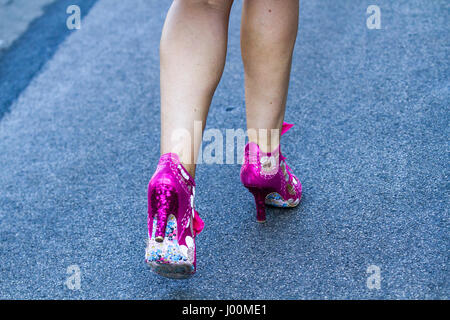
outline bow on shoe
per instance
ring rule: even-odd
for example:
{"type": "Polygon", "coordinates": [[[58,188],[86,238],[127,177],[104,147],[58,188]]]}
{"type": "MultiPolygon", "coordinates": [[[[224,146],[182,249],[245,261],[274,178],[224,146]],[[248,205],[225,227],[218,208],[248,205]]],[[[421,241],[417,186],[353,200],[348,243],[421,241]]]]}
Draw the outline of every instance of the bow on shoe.
{"type": "Polygon", "coordinates": [[[295,125],[293,124],[291,124],[284,122],[282,126],[281,133],[282,136],[285,133],[295,125]]]}
{"type": "MultiPolygon", "coordinates": [[[[295,124],[291,124],[284,122],[282,126],[281,132],[281,136],[291,129],[294,125],[295,124]]],[[[281,150],[279,150],[279,154],[280,160],[284,162],[286,168],[290,174],[291,175],[292,175],[292,171],[286,162],[286,157],[285,157],[281,154],[281,150]]]]}
{"type": "Polygon", "coordinates": [[[197,211],[195,210],[194,209],[193,227],[194,233],[194,237],[198,235],[203,229],[205,224],[204,223],[204,222],[200,217],[197,211]]]}

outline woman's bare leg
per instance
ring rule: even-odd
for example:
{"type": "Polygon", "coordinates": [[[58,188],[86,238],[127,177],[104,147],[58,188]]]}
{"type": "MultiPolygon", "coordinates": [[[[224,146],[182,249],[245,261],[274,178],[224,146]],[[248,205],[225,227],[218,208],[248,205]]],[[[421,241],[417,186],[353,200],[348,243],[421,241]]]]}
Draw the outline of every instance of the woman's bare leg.
{"type": "Polygon", "coordinates": [[[195,160],[201,140],[201,135],[194,136],[194,122],[199,120],[203,131],[213,94],[220,80],[225,63],[229,15],[233,0],[174,0],[168,14],[164,26],[160,46],[161,115],[161,154],[172,152],[177,153],[186,169],[194,176],[195,172],[195,160]]]}
{"type": "Polygon", "coordinates": [[[245,90],[247,121],[247,128],[258,130],[263,129],[267,130],[267,134],[258,134],[258,138],[249,136],[250,141],[257,142],[264,153],[275,149],[277,145],[270,144],[271,139],[275,138],[275,141],[279,141],[279,130],[276,137],[271,136],[271,129],[281,129],[284,117],[289,81],[293,49],[295,44],[298,28],[299,0],[245,0],[243,7],[241,33],[241,47],[245,73],[245,90]]]}

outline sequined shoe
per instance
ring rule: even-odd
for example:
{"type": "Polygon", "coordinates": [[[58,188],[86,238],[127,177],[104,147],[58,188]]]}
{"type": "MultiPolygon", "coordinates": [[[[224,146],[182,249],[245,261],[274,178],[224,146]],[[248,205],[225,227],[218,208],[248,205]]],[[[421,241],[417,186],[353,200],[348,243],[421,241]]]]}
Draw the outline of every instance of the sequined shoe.
{"type": "Polygon", "coordinates": [[[148,242],[145,254],[145,262],[158,274],[169,278],[182,279],[191,277],[196,272],[196,253],[195,238],[205,226],[194,207],[195,181],[180,162],[179,157],[173,153],[168,153],[161,156],[156,170],[148,185],[148,242]]]}
{"type": "MultiPolygon", "coordinates": [[[[300,201],[302,193],[301,183],[286,163],[286,158],[281,154],[280,147],[270,153],[263,153],[255,142],[249,142],[245,148],[244,162],[241,168],[240,175],[241,181],[244,185],[253,195],[255,200],[257,213],[256,217],[258,222],[265,222],[266,218],[265,209],[265,204],[279,207],[294,207],[298,205],[300,201]]],[[[281,136],[294,125],[283,123],[281,136]]]]}

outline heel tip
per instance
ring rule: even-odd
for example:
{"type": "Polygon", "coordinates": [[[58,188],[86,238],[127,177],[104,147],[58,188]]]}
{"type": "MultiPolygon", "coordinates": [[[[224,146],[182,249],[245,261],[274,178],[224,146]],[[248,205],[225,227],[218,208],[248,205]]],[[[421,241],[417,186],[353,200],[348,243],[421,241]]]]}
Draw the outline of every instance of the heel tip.
{"type": "Polygon", "coordinates": [[[256,220],[257,222],[263,224],[261,223],[266,223],[266,220],[256,220]]]}
{"type": "Polygon", "coordinates": [[[162,240],[164,240],[162,236],[157,236],[156,238],[155,236],[155,241],[160,243],[164,241],[162,240]]]}

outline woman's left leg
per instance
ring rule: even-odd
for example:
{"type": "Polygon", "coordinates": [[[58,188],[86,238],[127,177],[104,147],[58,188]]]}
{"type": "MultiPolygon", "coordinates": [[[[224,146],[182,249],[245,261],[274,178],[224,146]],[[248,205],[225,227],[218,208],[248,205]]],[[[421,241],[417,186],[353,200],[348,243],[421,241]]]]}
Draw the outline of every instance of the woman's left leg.
{"type": "Polygon", "coordinates": [[[161,110],[161,156],[156,171],[148,186],[148,235],[149,239],[146,251],[146,260],[155,272],[170,278],[188,278],[196,272],[196,252],[195,237],[203,229],[203,223],[194,207],[195,183],[193,178],[195,171],[195,161],[202,135],[194,135],[195,122],[200,122],[203,131],[212,97],[221,77],[225,62],[227,41],[228,23],[232,0],[175,0],[168,13],[161,38],[160,52],[161,110]]]}
{"type": "Polygon", "coordinates": [[[202,138],[201,134],[194,136],[194,123],[199,121],[204,129],[210,104],[215,90],[220,80],[225,64],[229,16],[233,0],[175,0],[170,9],[165,22],[162,34],[160,48],[161,113],[161,154],[169,153],[177,153],[182,163],[193,177],[195,173],[195,161],[202,138]]]}

